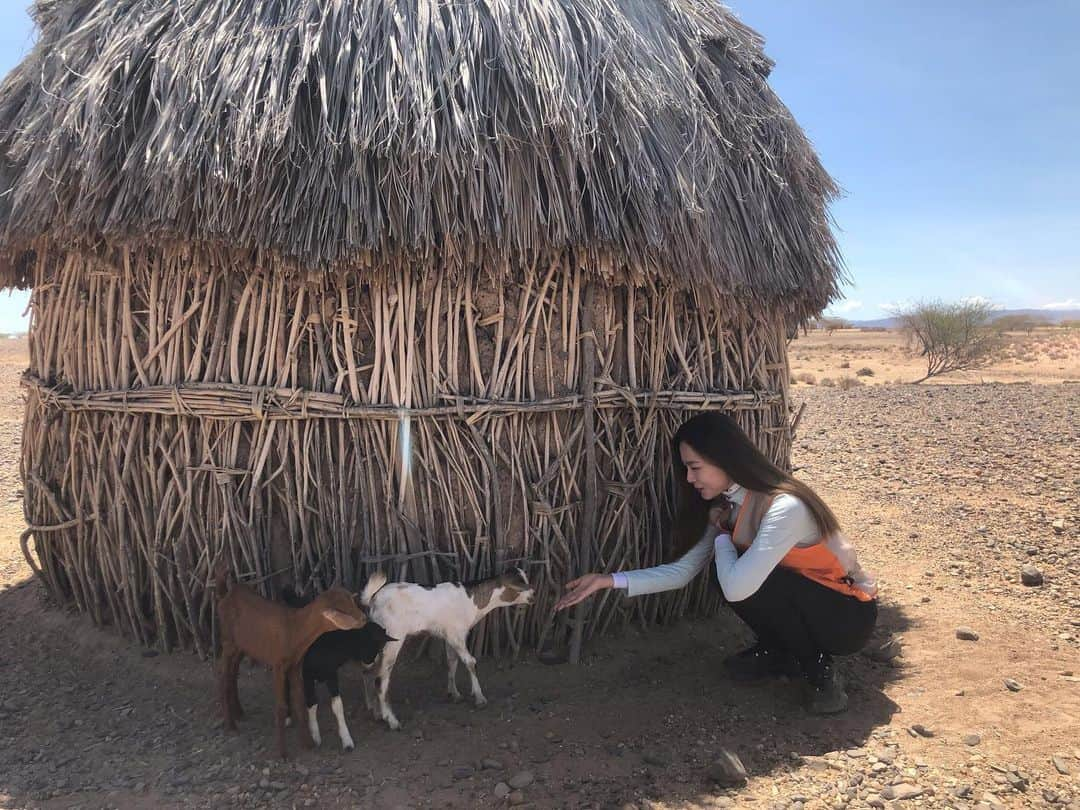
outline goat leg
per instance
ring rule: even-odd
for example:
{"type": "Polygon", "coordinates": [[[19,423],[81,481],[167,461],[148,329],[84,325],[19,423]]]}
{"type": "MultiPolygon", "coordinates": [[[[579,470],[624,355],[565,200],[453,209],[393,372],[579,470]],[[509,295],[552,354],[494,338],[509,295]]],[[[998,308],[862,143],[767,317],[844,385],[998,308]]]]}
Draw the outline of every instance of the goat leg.
{"type": "Polygon", "coordinates": [[[447,639],[448,648],[452,646],[457,655],[464,664],[469,674],[471,681],[471,691],[475,706],[479,708],[486,706],[488,701],[483,694],[476,672],[476,661],[469,651],[464,638],[453,637],[447,639]]]}
{"type": "Polygon", "coordinates": [[[380,670],[376,682],[378,693],[379,715],[387,724],[391,730],[399,730],[401,725],[389,704],[389,690],[391,674],[402,646],[402,642],[396,641],[388,644],[384,647],[380,662],[380,670]]]}
{"type": "Polygon", "coordinates": [[[305,662],[303,669],[303,678],[304,700],[307,711],[307,719],[309,731],[315,746],[321,746],[321,733],[318,725],[317,714],[318,706],[316,688],[316,677],[305,662]]]}
{"type": "Polygon", "coordinates": [[[231,658],[228,672],[229,694],[230,707],[232,714],[235,719],[243,719],[245,715],[239,700],[238,693],[238,681],[239,669],[243,656],[240,654],[236,654],[231,658]]]}
{"type": "Polygon", "coordinates": [[[274,714],[276,739],[279,753],[282,759],[287,759],[287,753],[285,739],[285,725],[284,725],[288,695],[287,669],[282,665],[276,665],[273,670],[275,701],[274,714]]]}
{"type": "Polygon", "coordinates": [[[236,717],[233,710],[234,706],[230,688],[230,680],[233,669],[233,660],[238,657],[238,653],[231,649],[223,647],[219,664],[218,686],[221,709],[224,727],[228,731],[236,731],[236,717]]]}
{"type": "Polygon", "coordinates": [[[462,696],[457,686],[456,680],[459,658],[452,644],[448,640],[444,643],[448,669],[448,674],[447,689],[450,699],[455,702],[461,702],[462,696]]]}
{"type": "Polygon", "coordinates": [[[288,696],[292,715],[297,718],[296,724],[299,732],[302,747],[310,749],[316,745],[308,725],[299,720],[308,714],[304,696],[302,669],[301,664],[297,663],[288,668],[287,674],[288,696]]]}
{"type": "Polygon", "coordinates": [[[354,750],[354,742],[347,726],[339,688],[338,673],[336,669],[332,674],[327,673],[326,683],[331,697],[331,705],[337,724],[339,736],[343,750],[347,752],[354,750]]]}

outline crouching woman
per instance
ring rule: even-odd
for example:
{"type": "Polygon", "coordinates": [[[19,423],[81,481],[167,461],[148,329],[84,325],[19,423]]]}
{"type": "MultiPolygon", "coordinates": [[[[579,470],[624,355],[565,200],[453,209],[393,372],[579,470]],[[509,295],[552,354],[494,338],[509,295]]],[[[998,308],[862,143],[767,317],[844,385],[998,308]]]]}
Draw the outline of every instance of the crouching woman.
{"type": "Polygon", "coordinates": [[[846,710],[847,696],[832,657],[854,654],[868,642],[877,618],[876,586],[860,567],[831,510],[809,487],[775,465],[760,452],[731,417],[710,411],[689,419],[677,431],[673,440],[674,473],[679,493],[674,530],[675,562],[650,568],[606,574],[589,573],[570,582],[555,608],[566,609],[602,589],[621,588],[631,597],[685,587],[714,558],[717,578],[728,604],[756,635],[756,644],[724,661],[725,668],[736,680],[754,680],[781,675],[801,676],[805,681],[805,707],[814,714],[832,714],[846,710]]]}

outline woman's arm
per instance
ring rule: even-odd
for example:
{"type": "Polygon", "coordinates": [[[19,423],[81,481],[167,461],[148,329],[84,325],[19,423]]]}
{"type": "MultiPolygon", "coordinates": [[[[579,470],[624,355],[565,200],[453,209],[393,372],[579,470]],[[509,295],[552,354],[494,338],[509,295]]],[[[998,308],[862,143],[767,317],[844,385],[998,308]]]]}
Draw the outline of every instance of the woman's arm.
{"type": "Polygon", "coordinates": [[[614,587],[627,589],[627,595],[633,597],[681,588],[688,584],[707,564],[713,550],[713,540],[718,530],[710,526],[701,540],[679,559],[670,563],[648,568],[612,574],[614,587]]]}
{"type": "Polygon", "coordinates": [[[630,597],[680,588],[690,582],[707,564],[713,549],[713,538],[718,530],[710,526],[703,538],[683,556],[674,562],[650,568],[612,574],[587,574],[567,583],[565,592],[555,605],[555,610],[563,610],[582,601],[597,591],[616,587],[626,589],[630,597]]]}
{"type": "Polygon", "coordinates": [[[797,497],[786,494],[776,496],[761,522],[758,532],[747,551],[739,557],[729,534],[721,534],[715,538],[714,547],[716,573],[725,598],[731,602],[744,600],[754,594],[773,570],[790,550],[801,543],[811,543],[818,539],[820,532],[809,510],[797,497]]]}

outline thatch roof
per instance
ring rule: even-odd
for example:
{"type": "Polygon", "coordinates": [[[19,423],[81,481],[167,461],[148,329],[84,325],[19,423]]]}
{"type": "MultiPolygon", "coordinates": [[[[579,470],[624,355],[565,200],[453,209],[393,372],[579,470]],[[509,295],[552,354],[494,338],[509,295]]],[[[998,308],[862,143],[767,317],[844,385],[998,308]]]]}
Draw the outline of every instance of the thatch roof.
{"type": "Polygon", "coordinates": [[[592,249],[647,273],[780,299],[800,313],[815,311],[835,293],[840,264],[825,208],[837,189],[794,120],[766,83],[770,67],[760,37],[711,0],[440,0],[38,0],[33,12],[40,31],[35,49],[0,85],[0,249],[7,254],[0,285],[23,285],[19,254],[44,234],[64,244],[145,240],[201,241],[266,250],[320,269],[342,261],[376,261],[384,252],[416,254],[419,267],[479,259],[493,263],[568,249],[592,249]]]}

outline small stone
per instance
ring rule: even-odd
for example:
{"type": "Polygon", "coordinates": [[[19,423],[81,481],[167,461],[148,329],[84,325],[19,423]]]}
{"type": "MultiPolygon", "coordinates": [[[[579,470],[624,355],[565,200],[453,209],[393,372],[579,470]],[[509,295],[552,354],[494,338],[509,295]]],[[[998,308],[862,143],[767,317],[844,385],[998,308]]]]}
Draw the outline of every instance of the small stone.
{"type": "Polygon", "coordinates": [[[1064,757],[1060,755],[1055,755],[1051,757],[1051,761],[1057,771],[1063,775],[1070,775],[1071,771],[1064,757]]]}
{"type": "Polygon", "coordinates": [[[141,654],[143,658],[150,658],[157,657],[160,653],[156,650],[151,649],[143,650],[141,654]]]}
{"type": "Polygon", "coordinates": [[[926,792],[925,788],[915,785],[907,783],[901,783],[888,786],[882,790],[881,795],[883,798],[891,800],[905,800],[915,798],[921,796],[926,792]]]}
{"type": "Polygon", "coordinates": [[[739,786],[746,783],[747,777],[745,768],[737,754],[726,749],[721,749],[719,756],[708,769],[708,777],[718,784],[725,786],[739,786]]]}
{"type": "Polygon", "coordinates": [[[976,746],[981,743],[981,739],[980,735],[976,734],[967,734],[962,738],[964,743],[969,746],[976,746]]]}
{"type": "Polygon", "coordinates": [[[1065,524],[1064,519],[1056,519],[1051,524],[1053,531],[1057,534],[1062,534],[1065,528],[1065,524]]]}
{"type": "Polygon", "coordinates": [[[1013,679],[1009,678],[1005,678],[1003,682],[1005,686],[1009,691],[1016,692],[1020,691],[1023,688],[1021,684],[1013,679]]]}
{"type": "Polygon", "coordinates": [[[494,797],[501,799],[506,798],[512,791],[511,787],[506,782],[498,782],[494,789],[494,797]]]}
{"type": "Polygon", "coordinates": [[[922,724],[913,724],[911,728],[918,735],[925,738],[930,738],[934,736],[934,731],[922,724]]]}
{"type": "Polygon", "coordinates": [[[472,776],[474,772],[473,768],[470,766],[458,766],[453,769],[452,773],[454,780],[459,780],[468,778],[472,776]]]}
{"type": "Polygon", "coordinates": [[[535,779],[534,775],[531,771],[525,770],[514,774],[508,781],[509,787],[516,789],[520,789],[525,787],[532,783],[535,779]]]}
{"type": "Polygon", "coordinates": [[[501,761],[493,759],[483,759],[481,763],[482,768],[486,770],[502,770],[504,766],[501,761]]]}
{"type": "Polygon", "coordinates": [[[975,641],[979,640],[979,635],[975,630],[965,626],[962,626],[957,628],[955,632],[958,639],[962,640],[975,641]]]}
{"type": "Polygon", "coordinates": [[[887,663],[891,661],[902,654],[902,648],[900,639],[896,638],[891,638],[878,645],[870,646],[864,650],[864,655],[877,662],[883,663],[887,663]]]}
{"type": "Polygon", "coordinates": [[[508,798],[510,806],[516,806],[524,804],[526,800],[524,793],[518,790],[511,793],[508,798]]]}
{"type": "Polygon", "coordinates": [[[670,757],[665,753],[661,751],[648,751],[643,754],[643,761],[647,764],[659,767],[668,767],[672,761],[670,757]]]}
{"type": "Polygon", "coordinates": [[[1006,774],[1006,778],[1009,784],[1016,790],[1021,792],[1026,791],[1029,784],[1028,779],[1021,774],[1015,771],[1011,771],[1006,774]]]}
{"type": "Polygon", "coordinates": [[[1023,566],[1021,570],[1020,576],[1022,584],[1030,587],[1041,586],[1044,581],[1042,572],[1038,568],[1033,565],[1028,564],[1023,566]]]}

